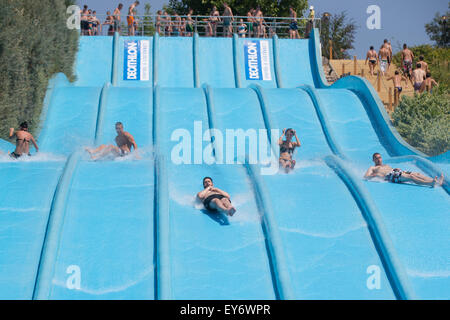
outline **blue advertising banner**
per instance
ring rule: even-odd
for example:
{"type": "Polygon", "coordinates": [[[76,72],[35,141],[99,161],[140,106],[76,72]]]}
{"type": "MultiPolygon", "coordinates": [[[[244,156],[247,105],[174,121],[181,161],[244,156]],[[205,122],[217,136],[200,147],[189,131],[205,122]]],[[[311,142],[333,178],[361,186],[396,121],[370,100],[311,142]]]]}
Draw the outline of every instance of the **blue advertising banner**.
{"type": "Polygon", "coordinates": [[[246,80],[272,80],[271,74],[270,63],[270,59],[269,40],[252,40],[250,41],[244,41],[244,52],[245,70],[246,80]]]}
{"type": "Polygon", "coordinates": [[[134,80],[149,81],[149,40],[124,40],[124,59],[123,76],[123,80],[134,80]]]}

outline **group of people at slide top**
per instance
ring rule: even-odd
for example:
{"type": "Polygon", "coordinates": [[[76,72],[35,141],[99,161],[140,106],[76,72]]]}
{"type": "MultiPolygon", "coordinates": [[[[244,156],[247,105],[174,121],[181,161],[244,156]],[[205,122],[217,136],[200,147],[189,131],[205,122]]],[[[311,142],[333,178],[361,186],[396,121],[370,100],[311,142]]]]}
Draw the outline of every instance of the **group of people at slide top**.
{"type": "MultiPolygon", "coordinates": [[[[110,11],[106,12],[107,17],[103,23],[101,23],[97,16],[95,10],[88,9],[88,5],[84,5],[83,9],[80,14],[80,22],[81,34],[90,36],[102,34],[102,25],[108,26],[108,35],[114,35],[115,32],[121,32],[121,12],[123,8],[123,4],[119,3],[117,7],[114,10],[112,15],[110,11]]],[[[136,7],[140,4],[139,1],[135,1],[129,6],[126,17],[128,30],[128,35],[134,36],[138,26],[138,21],[136,18],[136,7]]]]}
{"type": "MultiPolygon", "coordinates": [[[[120,2],[113,12],[107,10],[105,22],[101,23],[97,16],[95,10],[90,9],[85,4],[81,13],[81,35],[98,35],[102,34],[102,26],[108,26],[108,35],[112,35],[116,32],[121,33],[121,13],[124,5],[120,2]]],[[[181,16],[177,14],[169,15],[167,11],[159,10],[157,12],[155,24],[157,33],[161,36],[185,36],[189,37],[193,36],[197,22],[192,18],[193,14],[193,10],[189,8],[187,16],[181,16]]],[[[251,8],[247,13],[246,18],[240,18],[237,24],[237,33],[241,38],[249,37],[264,38],[271,37],[277,33],[274,25],[265,21],[261,7],[251,8]]],[[[235,17],[231,8],[227,3],[223,3],[224,8],[221,15],[216,6],[213,6],[209,17],[202,20],[205,30],[205,36],[210,37],[218,37],[217,27],[223,26],[223,37],[230,37],[234,34],[233,25],[235,21],[235,17]]],[[[135,1],[128,7],[127,16],[128,36],[135,36],[139,21],[136,17],[136,8],[139,4],[139,1],[135,1]]],[[[292,39],[300,39],[299,31],[297,13],[293,7],[289,7],[289,37],[292,39]]],[[[305,36],[307,38],[314,25],[315,11],[311,5],[307,23],[305,36]]]]}
{"type": "MultiPolygon", "coordinates": [[[[416,69],[413,70],[414,53],[408,48],[407,44],[404,43],[402,53],[402,69],[395,70],[394,75],[387,78],[387,80],[392,80],[395,88],[400,96],[403,89],[402,85],[402,81],[406,83],[406,88],[408,88],[408,79],[416,92],[421,93],[425,91],[432,92],[432,88],[439,85],[432,77],[428,65],[424,60],[423,56],[419,56],[419,60],[416,64],[416,69]]],[[[392,48],[390,43],[386,38],[378,53],[375,51],[372,45],[366,55],[365,65],[369,62],[370,75],[374,75],[375,66],[380,62],[380,69],[382,77],[386,75],[392,62],[392,48]]]]}

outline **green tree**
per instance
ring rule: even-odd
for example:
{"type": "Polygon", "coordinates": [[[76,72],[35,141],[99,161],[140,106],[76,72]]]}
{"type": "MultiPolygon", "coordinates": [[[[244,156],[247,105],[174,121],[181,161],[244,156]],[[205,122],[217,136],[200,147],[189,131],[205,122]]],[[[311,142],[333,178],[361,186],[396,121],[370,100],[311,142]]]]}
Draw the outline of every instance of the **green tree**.
{"type": "Polygon", "coordinates": [[[209,15],[213,6],[216,6],[219,10],[223,10],[223,3],[227,3],[232,9],[234,15],[241,16],[246,16],[248,11],[252,8],[260,7],[264,16],[281,17],[289,17],[289,7],[292,6],[297,11],[298,17],[301,17],[308,7],[308,0],[201,0],[203,1],[195,0],[169,0],[168,4],[165,8],[168,13],[176,13],[182,15],[187,14],[189,8],[193,9],[195,15],[209,15]]]}
{"type": "MultiPolygon", "coordinates": [[[[154,19],[150,16],[152,15],[151,10],[151,5],[148,3],[146,3],[144,8],[145,12],[144,14],[145,16],[141,22],[139,22],[143,24],[143,28],[144,36],[153,36],[155,33],[155,28],[153,20],[154,19]]],[[[141,29],[142,28],[139,28],[139,32],[141,29]]]]}
{"type": "Polygon", "coordinates": [[[321,26],[321,35],[320,35],[322,46],[323,55],[329,52],[330,44],[331,39],[332,45],[333,59],[349,59],[350,57],[347,51],[354,48],[353,44],[355,38],[357,26],[353,19],[348,19],[346,11],[332,15],[322,15],[321,26]]]}
{"type": "Polygon", "coordinates": [[[0,8],[0,137],[7,137],[8,127],[16,127],[21,121],[28,120],[31,124],[30,131],[35,130],[39,124],[39,118],[49,78],[55,73],[62,72],[66,74],[70,80],[74,80],[73,67],[78,46],[78,32],[67,28],[66,21],[68,17],[66,13],[66,8],[75,2],[70,0],[42,0],[38,1],[20,0],[2,0],[0,8]]]}
{"type": "MultiPolygon", "coordinates": [[[[431,40],[436,42],[436,46],[447,48],[450,46],[450,42],[449,23],[448,18],[450,14],[450,11],[447,11],[445,15],[442,15],[436,12],[435,18],[429,23],[425,25],[425,29],[431,40]]],[[[450,7],[450,1],[449,3],[449,9],[450,7]]]]}

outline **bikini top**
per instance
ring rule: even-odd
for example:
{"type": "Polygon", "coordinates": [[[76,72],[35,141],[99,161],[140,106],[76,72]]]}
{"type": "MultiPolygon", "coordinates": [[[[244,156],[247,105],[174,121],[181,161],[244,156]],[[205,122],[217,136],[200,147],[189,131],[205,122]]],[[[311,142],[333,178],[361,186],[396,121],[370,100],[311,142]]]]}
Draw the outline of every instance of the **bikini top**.
{"type": "Polygon", "coordinates": [[[296,147],[293,147],[289,148],[284,145],[281,145],[280,148],[280,153],[283,153],[288,152],[289,154],[293,154],[293,152],[295,148],[296,147]]]}

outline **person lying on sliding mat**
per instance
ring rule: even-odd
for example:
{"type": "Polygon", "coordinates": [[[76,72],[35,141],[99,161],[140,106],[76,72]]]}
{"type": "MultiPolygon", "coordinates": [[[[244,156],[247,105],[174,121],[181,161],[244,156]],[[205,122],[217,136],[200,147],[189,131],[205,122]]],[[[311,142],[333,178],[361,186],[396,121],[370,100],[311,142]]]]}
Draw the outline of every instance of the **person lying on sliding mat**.
{"type": "Polygon", "coordinates": [[[442,185],[444,178],[442,173],[441,176],[438,180],[437,177],[433,179],[422,174],[417,172],[403,171],[397,168],[394,169],[388,165],[382,164],[382,158],[380,153],[373,153],[372,159],[376,166],[371,166],[367,171],[364,176],[365,179],[371,179],[376,177],[380,177],[389,182],[395,183],[410,182],[421,185],[427,185],[433,187],[437,184],[438,186],[442,185]]]}
{"type": "Polygon", "coordinates": [[[217,211],[231,216],[237,211],[231,204],[230,195],[226,192],[214,187],[213,183],[212,178],[208,177],[204,177],[203,182],[204,190],[198,193],[197,197],[204,205],[206,209],[212,211],[217,211]]]}

